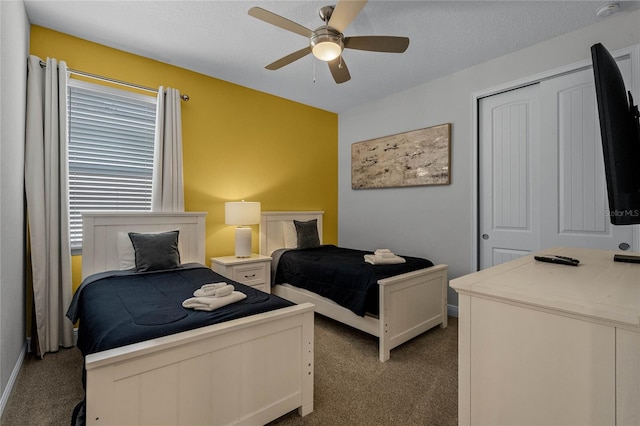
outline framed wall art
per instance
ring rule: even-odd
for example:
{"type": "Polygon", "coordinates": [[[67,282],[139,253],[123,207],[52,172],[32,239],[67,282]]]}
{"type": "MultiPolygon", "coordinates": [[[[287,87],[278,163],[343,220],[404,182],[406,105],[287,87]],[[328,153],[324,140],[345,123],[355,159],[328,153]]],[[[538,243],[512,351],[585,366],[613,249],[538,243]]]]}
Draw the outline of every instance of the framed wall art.
{"type": "Polygon", "coordinates": [[[451,123],[439,125],[394,135],[377,138],[352,144],[351,154],[352,166],[352,189],[361,189],[450,184],[450,145],[451,123]]]}

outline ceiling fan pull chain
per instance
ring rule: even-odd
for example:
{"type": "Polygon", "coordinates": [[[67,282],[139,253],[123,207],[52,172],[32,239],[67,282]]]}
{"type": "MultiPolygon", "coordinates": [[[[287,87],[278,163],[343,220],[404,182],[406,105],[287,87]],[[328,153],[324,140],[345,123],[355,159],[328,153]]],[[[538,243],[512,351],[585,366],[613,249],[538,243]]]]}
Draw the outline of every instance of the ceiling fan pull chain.
{"type": "Polygon", "coordinates": [[[316,83],[316,62],[314,58],[312,58],[313,66],[313,83],[316,83]]]}

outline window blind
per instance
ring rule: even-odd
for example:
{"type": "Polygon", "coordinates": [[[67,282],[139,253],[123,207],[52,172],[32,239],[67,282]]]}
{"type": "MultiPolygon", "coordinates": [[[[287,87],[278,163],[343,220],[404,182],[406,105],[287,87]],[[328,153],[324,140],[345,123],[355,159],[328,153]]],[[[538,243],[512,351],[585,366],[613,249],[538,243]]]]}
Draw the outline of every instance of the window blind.
{"type": "Polygon", "coordinates": [[[68,122],[69,145],[68,151],[71,248],[76,250],[82,247],[82,211],[149,211],[151,207],[156,101],[154,97],[70,79],[68,86],[68,122]]]}

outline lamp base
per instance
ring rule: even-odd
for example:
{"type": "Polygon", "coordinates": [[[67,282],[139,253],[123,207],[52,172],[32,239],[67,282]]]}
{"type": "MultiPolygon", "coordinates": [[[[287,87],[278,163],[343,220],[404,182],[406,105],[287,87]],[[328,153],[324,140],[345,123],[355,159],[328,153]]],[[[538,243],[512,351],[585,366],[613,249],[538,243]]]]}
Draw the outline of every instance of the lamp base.
{"type": "Polygon", "coordinates": [[[239,258],[246,258],[251,256],[251,243],[252,229],[248,227],[237,227],[235,233],[235,256],[239,258]]]}

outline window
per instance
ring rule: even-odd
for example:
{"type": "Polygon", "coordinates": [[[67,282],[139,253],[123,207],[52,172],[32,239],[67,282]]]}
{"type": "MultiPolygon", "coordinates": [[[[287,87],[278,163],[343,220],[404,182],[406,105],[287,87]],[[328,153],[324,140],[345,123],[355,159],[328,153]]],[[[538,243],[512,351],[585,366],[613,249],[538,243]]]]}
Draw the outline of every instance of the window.
{"type": "Polygon", "coordinates": [[[70,79],[68,86],[69,180],[70,226],[71,247],[74,252],[82,248],[82,211],[92,210],[111,211],[151,210],[151,197],[153,168],[156,101],[154,97],[70,79]]]}

